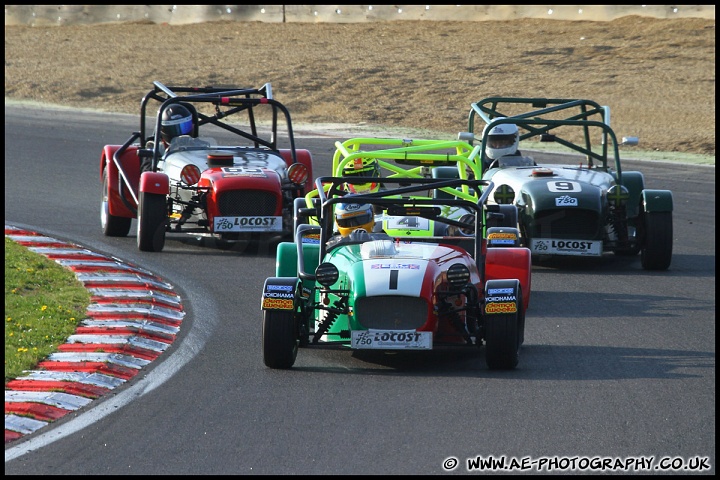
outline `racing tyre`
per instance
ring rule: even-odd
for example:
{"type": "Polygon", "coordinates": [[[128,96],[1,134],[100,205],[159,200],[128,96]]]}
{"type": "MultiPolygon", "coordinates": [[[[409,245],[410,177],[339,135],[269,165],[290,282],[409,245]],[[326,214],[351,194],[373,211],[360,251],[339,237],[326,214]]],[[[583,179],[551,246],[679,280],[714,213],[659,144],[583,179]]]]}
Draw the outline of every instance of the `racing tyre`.
{"type": "Polygon", "coordinates": [[[645,212],[643,216],[643,226],[644,228],[641,252],[641,264],[644,270],[667,270],[671,263],[673,243],[672,212],[645,212]]]}
{"type": "Polygon", "coordinates": [[[499,209],[498,213],[502,215],[499,218],[494,215],[488,215],[486,221],[486,225],[488,228],[493,227],[506,227],[517,228],[518,224],[518,214],[517,207],[513,204],[502,204],[498,205],[499,209]]]}
{"type": "Polygon", "coordinates": [[[491,314],[485,314],[485,338],[486,344],[485,348],[486,362],[489,368],[493,370],[508,370],[513,369],[518,365],[520,348],[524,340],[524,315],[521,291],[518,288],[518,294],[516,302],[517,311],[513,313],[491,314]]]}
{"type": "Polygon", "coordinates": [[[299,341],[295,324],[294,313],[293,311],[264,310],[262,324],[262,341],[263,359],[266,366],[275,369],[288,369],[292,367],[295,362],[297,356],[299,341]]]}
{"type": "Polygon", "coordinates": [[[101,227],[105,236],[120,237],[127,236],[131,226],[132,219],[128,217],[122,217],[111,215],[109,212],[109,182],[107,172],[106,170],[103,176],[103,183],[101,199],[101,210],[100,214],[101,220],[101,227]]]}
{"type": "Polygon", "coordinates": [[[158,252],[163,249],[165,241],[165,229],[167,222],[166,203],[166,199],[164,195],[148,193],[141,191],[139,195],[138,216],[137,220],[138,224],[137,241],[139,250],[146,251],[158,252]]]}

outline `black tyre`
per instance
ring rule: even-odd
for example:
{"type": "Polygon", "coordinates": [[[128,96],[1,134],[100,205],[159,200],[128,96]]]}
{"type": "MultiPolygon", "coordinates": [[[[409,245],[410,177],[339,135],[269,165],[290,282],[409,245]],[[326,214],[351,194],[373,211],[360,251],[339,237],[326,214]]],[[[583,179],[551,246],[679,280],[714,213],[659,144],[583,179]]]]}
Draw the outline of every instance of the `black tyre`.
{"type": "Polygon", "coordinates": [[[165,241],[166,227],[168,220],[166,208],[166,198],[164,195],[148,193],[141,191],[139,197],[137,242],[139,250],[144,251],[160,252],[163,249],[165,241]]]}
{"type": "Polygon", "coordinates": [[[101,210],[100,215],[102,231],[105,236],[120,237],[127,236],[131,227],[132,218],[126,217],[122,217],[111,215],[109,212],[109,183],[107,171],[105,171],[103,177],[103,182],[101,198],[101,210]]]}
{"type": "Polygon", "coordinates": [[[290,369],[294,364],[298,353],[299,340],[295,323],[294,314],[292,311],[264,310],[262,324],[262,343],[263,359],[266,366],[275,369],[290,369]]]}
{"type": "Polygon", "coordinates": [[[495,370],[505,370],[514,369],[518,365],[520,348],[524,340],[524,317],[522,296],[519,288],[516,303],[517,311],[513,313],[485,314],[485,338],[486,344],[485,348],[486,362],[489,368],[495,370]]]}
{"type": "Polygon", "coordinates": [[[673,237],[672,212],[645,212],[643,216],[643,223],[644,229],[642,238],[641,257],[641,264],[644,270],[668,270],[672,259],[673,237]]]}
{"type": "Polygon", "coordinates": [[[628,248],[618,248],[613,251],[615,255],[620,256],[627,257],[636,256],[640,251],[640,246],[638,243],[638,245],[628,248]]]}
{"type": "Polygon", "coordinates": [[[487,214],[486,225],[488,228],[493,227],[507,227],[518,228],[518,214],[517,207],[513,204],[502,204],[498,205],[499,209],[498,213],[502,216],[498,216],[491,214],[487,214]]]}

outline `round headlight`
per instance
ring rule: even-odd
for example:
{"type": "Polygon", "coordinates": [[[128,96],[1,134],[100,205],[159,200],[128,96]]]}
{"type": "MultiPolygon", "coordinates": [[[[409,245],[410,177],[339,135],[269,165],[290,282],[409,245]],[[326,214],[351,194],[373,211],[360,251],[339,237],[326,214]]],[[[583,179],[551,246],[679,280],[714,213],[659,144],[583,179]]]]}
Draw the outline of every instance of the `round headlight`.
{"type": "Polygon", "coordinates": [[[616,184],[608,189],[607,194],[608,202],[612,205],[619,205],[623,204],[627,202],[629,198],[629,192],[627,188],[621,185],[616,184]]]}
{"type": "Polygon", "coordinates": [[[454,264],[447,270],[447,276],[448,282],[451,288],[456,289],[460,289],[468,283],[470,279],[470,273],[468,269],[465,265],[461,264],[454,264]]]}
{"type": "Polygon", "coordinates": [[[187,164],[182,170],[180,175],[183,182],[189,186],[195,185],[200,180],[201,174],[200,168],[193,164],[187,164]]]}
{"type": "Polygon", "coordinates": [[[317,266],[315,273],[316,279],[318,283],[325,287],[329,287],[337,281],[339,277],[339,272],[337,268],[334,264],[325,262],[317,266]]]}
{"type": "Polygon", "coordinates": [[[493,194],[493,198],[497,204],[512,204],[515,198],[515,194],[514,189],[508,185],[502,184],[496,188],[493,194]]]}
{"type": "Polygon", "coordinates": [[[308,168],[303,164],[299,163],[295,163],[290,166],[287,171],[287,174],[290,181],[296,184],[304,184],[307,180],[309,175],[308,168]]]}

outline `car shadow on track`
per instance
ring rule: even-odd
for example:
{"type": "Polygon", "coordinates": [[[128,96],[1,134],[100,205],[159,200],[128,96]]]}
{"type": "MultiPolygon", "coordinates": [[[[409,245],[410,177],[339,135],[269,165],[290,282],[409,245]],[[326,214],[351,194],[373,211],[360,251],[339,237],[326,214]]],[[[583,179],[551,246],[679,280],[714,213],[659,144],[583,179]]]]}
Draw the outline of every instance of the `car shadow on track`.
{"type": "Polygon", "coordinates": [[[671,379],[700,378],[705,375],[701,370],[714,369],[714,353],[699,351],[581,345],[526,345],[522,348],[519,366],[513,370],[489,370],[484,359],[484,348],[473,347],[454,349],[440,349],[427,352],[410,351],[394,353],[328,350],[312,352],[302,349],[292,371],[308,373],[330,373],[378,376],[461,377],[512,380],[560,380],[567,381],[580,380],[671,379]],[[309,365],[305,362],[320,363],[322,365],[309,365]]]}

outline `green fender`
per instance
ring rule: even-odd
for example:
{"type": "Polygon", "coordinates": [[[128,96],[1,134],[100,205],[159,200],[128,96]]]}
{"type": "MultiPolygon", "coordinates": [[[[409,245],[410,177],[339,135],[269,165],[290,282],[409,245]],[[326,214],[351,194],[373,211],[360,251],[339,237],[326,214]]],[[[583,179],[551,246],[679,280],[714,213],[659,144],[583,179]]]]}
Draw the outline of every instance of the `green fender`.
{"type": "Polygon", "coordinates": [[[673,212],[673,203],[672,192],[668,190],[646,189],[642,191],[642,200],[645,212],[673,212]]]}
{"type": "Polygon", "coordinates": [[[639,211],[641,196],[644,189],[644,178],[642,173],[637,171],[622,172],[622,185],[629,191],[629,198],[627,204],[627,218],[633,218],[638,216],[640,212],[639,211]]]}
{"type": "MultiPolygon", "coordinates": [[[[276,271],[275,273],[277,277],[298,277],[297,252],[297,246],[295,242],[279,242],[276,252],[276,271]]],[[[319,261],[319,244],[313,244],[305,243],[303,246],[304,266],[307,273],[314,273],[319,261]]]]}

